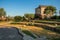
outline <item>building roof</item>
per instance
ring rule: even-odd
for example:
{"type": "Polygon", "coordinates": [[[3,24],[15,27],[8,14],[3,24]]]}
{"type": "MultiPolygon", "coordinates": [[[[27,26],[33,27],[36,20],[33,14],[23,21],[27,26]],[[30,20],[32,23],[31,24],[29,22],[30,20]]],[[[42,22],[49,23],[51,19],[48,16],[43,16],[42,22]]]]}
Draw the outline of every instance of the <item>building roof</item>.
{"type": "Polygon", "coordinates": [[[44,7],[48,7],[45,5],[39,5],[38,8],[44,7]]]}

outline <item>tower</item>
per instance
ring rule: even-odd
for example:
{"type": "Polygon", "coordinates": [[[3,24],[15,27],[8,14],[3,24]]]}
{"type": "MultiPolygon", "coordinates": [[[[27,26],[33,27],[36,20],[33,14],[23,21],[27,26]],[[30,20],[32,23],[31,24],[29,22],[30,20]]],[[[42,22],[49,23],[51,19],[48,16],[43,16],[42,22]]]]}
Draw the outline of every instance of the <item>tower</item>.
{"type": "Polygon", "coordinates": [[[47,6],[41,5],[36,8],[35,9],[35,18],[39,18],[44,19],[45,17],[44,11],[47,6]]]}

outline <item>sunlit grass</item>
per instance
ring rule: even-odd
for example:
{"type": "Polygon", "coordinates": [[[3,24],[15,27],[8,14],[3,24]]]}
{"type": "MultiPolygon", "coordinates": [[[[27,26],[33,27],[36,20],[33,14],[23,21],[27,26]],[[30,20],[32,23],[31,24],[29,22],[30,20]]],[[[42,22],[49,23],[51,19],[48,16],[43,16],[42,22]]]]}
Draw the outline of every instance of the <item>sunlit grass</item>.
{"type": "MultiPolygon", "coordinates": [[[[53,32],[49,30],[47,30],[37,26],[31,26],[27,25],[15,24],[10,24],[7,22],[1,22],[0,25],[0,27],[16,27],[22,30],[29,30],[35,34],[39,36],[43,36],[52,37],[60,37],[60,34],[53,32]]],[[[26,23],[28,22],[23,22],[26,23]]]]}

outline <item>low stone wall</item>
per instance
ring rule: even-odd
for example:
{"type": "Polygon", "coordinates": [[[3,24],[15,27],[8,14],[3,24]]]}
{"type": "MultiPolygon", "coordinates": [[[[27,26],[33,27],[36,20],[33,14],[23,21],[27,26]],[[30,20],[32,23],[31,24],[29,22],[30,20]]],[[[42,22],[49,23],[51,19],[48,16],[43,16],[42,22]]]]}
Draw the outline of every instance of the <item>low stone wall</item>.
{"type": "Polygon", "coordinates": [[[60,25],[60,22],[40,22],[40,23],[51,24],[56,24],[60,25]]]}
{"type": "Polygon", "coordinates": [[[46,25],[34,24],[36,26],[41,27],[45,29],[50,30],[55,32],[60,33],[60,29],[54,28],[56,27],[51,27],[46,25]]]}
{"type": "MultiPolygon", "coordinates": [[[[38,23],[33,23],[35,27],[36,26],[41,27],[45,29],[50,30],[55,32],[60,33],[60,29],[58,29],[54,27],[46,25],[42,25],[45,23],[43,22],[42,24],[38,23]]],[[[29,25],[30,27],[29,23],[16,23],[18,24],[25,25],[29,25]]],[[[47,23],[47,24],[51,24],[50,23],[47,23]]],[[[55,23],[51,23],[52,24],[53,24],[55,23]]],[[[60,24],[60,23],[56,23],[59,24],[60,24]]],[[[14,23],[13,22],[13,24],[14,24],[14,23]]],[[[31,23],[31,25],[32,25],[32,24],[31,23]]]]}

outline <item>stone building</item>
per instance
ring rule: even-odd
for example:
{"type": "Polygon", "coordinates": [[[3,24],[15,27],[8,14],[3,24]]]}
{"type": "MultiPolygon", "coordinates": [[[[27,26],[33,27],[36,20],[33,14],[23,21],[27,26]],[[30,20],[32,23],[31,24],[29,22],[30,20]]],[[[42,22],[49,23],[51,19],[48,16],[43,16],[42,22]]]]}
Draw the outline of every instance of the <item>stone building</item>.
{"type": "Polygon", "coordinates": [[[45,13],[44,15],[44,11],[47,6],[41,5],[40,5],[36,8],[35,9],[35,18],[43,19],[46,18],[50,18],[50,14],[46,15],[45,13]]]}

